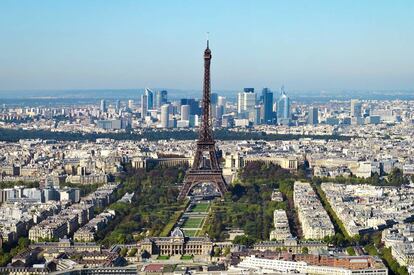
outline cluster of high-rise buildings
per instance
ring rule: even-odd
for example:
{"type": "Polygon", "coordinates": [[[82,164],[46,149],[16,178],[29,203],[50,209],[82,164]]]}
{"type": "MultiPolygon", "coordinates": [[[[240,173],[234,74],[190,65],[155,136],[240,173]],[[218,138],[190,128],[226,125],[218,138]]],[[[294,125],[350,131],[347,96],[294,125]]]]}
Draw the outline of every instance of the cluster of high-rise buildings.
{"type": "Polygon", "coordinates": [[[287,95],[283,87],[282,86],[280,96],[278,99],[274,100],[274,93],[268,88],[263,88],[261,95],[258,97],[254,89],[255,88],[246,88],[241,92],[238,93],[237,100],[237,118],[247,120],[245,121],[246,127],[250,123],[255,125],[262,124],[268,124],[272,125],[277,123],[285,125],[289,125],[291,118],[291,106],[290,99],[287,95]]]}
{"type": "MultiPolygon", "coordinates": [[[[248,126],[264,124],[273,125],[277,123],[284,125],[288,125],[292,123],[291,102],[282,86],[281,92],[279,97],[275,99],[272,91],[268,88],[263,88],[261,95],[259,97],[253,88],[245,88],[237,94],[237,102],[230,102],[225,96],[221,96],[216,93],[211,93],[211,115],[214,127],[248,126]]],[[[201,100],[193,98],[184,98],[168,101],[167,95],[167,91],[153,91],[146,88],[140,98],[140,103],[137,107],[132,100],[128,100],[127,110],[138,110],[141,120],[143,126],[162,128],[185,128],[198,126],[201,114],[201,100]]],[[[97,121],[100,128],[109,129],[121,129],[127,127],[128,123],[122,123],[122,120],[97,121]]],[[[103,113],[108,111],[106,100],[101,100],[100,111],[103,113]]],[[[116,112],[120,107],[120,102],[116,101],[114,104],[116,112]]],[[[317,121],[317,110],[312,119],[312,121],[317,121]]]]}
{"type": "MultiPolygon", "coordinates": [[[[227,93],[223,96],[215,92],[211,93],[211,100],[210,109],[212,124],[215,128],[243,128],[256,129],[274,127],[278,129],[306,126],[332,126],[396,124],[412,124],[414,120],[414,107],[411,101],[366,100],[354,99],[341,101],[335,100],[306,103],[296,100],[292,101],[283,86],[278,93],[274,93],[268,88],[263,88],[260,94],[253,88],[245,88],[234,96],[227,93]]],[[[5,128],[16,128],[38,130],[47,130],[65,132],[82,132],[91,133],[124,131],[128,129],[139,131],[143,129],[177,129],[199,127],[201,119],[201,99],[189,97],[180,98],[174,95],[169,95],[166,90],[153,90],[146,88],[137,100],[133,99],[102,99],[99,104],[63,105],[59,107],[41,106],[24,107],[9,105],[0,107],[0,125],[5,128]]]]}

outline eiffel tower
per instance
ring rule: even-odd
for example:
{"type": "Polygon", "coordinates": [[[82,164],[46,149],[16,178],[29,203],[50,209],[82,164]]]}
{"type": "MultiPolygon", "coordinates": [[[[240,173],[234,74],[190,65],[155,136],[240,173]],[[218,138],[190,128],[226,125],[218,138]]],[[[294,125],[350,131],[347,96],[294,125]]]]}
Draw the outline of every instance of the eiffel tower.
{"type": "Polygon", "coordinates": [[[196,152],[192,166],[185,176],[182,189],[180,191],[178,198],[179,200],[186,197],[194,186],[200,183],[210,183],[215,185],[222,197],[227,190],[227,187],[219,163],[216,151],[215,143],[212,132],[210,110],[210,96],[211,92],[210,85],[210,75],[211,51],[209,48],[209,42],[207,39],[207,47],[204,52],[204,79],[203,94],[202,111],[203,111],[196,152]]]}

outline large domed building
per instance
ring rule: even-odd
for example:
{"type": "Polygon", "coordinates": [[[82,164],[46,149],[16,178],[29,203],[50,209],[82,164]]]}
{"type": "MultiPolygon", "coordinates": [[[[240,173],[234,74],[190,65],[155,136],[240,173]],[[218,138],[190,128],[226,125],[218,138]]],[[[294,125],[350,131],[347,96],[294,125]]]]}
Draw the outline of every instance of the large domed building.
{"type": "Polygon", "coordinates": [[[209,256],[212,252],[213,248],[213,244],[211,240],[207,237],[189,237],[185,235],[184,231],[180,228],[176,227],[171,233],[169,237],[150,237],[146,238],[138,243],[138,248],[141,253],[147,252],[151,255],[166,255],[170,256],[177,255],[202,255],[209,256]]]}

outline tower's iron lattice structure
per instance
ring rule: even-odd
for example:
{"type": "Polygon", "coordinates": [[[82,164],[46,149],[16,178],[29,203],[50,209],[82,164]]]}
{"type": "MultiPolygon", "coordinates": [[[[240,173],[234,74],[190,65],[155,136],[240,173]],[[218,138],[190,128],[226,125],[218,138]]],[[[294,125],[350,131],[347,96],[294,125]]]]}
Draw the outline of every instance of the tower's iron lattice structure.
{"type": "Polygon", "coordinates": [[[204,52],[204,82],[203,91],[202,112],[203,110],[201,125],[199,134],[199,138],[197,142],[197,147],[192,167],[188,171],[185,176],[183,186],[180,192],[178,199],[182,199],[186,197],[194,186],[200,183],[210,183],[215,185],[222,197],[227,190],[227,187],[219,163],[216,151],[215,143],[212,132],[210,110],[210,106],[211,102],[210,97],[211,92],[210,83],[210,75],[211,51],[209,48],[209,42],[207,39],[207,47],[204,52]]]}

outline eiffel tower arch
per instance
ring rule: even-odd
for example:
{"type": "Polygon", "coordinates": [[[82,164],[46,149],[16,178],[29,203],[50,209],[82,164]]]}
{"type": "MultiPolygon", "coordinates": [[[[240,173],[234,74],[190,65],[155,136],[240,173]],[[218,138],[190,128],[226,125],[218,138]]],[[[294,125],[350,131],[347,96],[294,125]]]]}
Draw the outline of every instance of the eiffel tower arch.
{"type": "Polygon", "coordinates": [[[197,146],[192,167],[188,171],[184,179],[183,186],[179,194],[178,199],[183,199],[188,195],[194,186],[203,183],[210,183],[214,185],[222,197],[226,191],[227,193],[227,186],[220,167],[215,144],[212,132],[210,110],[210,106],[211,102],[210,97],[211,93],[210,82],[210,75],[211,51],[209,48],[209,42],[207,39],[207,47],[204,53],[204,77],[202,111],[203,111],[197,146]]]}

